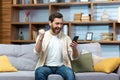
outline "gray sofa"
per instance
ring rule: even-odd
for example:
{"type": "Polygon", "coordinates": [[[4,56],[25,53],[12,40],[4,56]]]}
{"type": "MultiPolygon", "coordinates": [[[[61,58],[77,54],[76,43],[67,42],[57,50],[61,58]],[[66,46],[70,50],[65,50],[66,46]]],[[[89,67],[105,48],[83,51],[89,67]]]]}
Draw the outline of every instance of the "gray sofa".
{"type": "MultiPolygon", "coordinates": [[[[35,44],[34,43],[32,44],[24,44],[20,45],[8,44],[0,44],[0,56],[3,55],[7,55],[13,66],[14,66],[19,70],[16,72],[0,72],[0,80],[35,80],[34,77],[34,71],[38,58],[33,52],[33,49],[35,44]]],[[[114,72],[109,74],[101,72],[89,72],[79,73],[75,73],[76,79],[77,80],[120,80],[120,65],[119,68],[114,72]]],[[[88,44],[79,44],[78,47],[80,52],[83,49],[87,49],[87,50],[92,52],[94,54],[101,56],[101,48],[99,43],[92,43],[88,44]]],[[[51,74],[53,75],[49,75],[48,80],[63,80],[63,78],[59,75],[51,74]]]]}

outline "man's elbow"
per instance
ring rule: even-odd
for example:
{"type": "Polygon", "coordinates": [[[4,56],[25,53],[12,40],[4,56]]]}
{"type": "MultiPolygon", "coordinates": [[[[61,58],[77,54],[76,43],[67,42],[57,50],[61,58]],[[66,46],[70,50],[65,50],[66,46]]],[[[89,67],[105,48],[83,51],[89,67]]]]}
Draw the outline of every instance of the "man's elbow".
{"type": "Polygon", "coordinates": [[[39,55],[40,51],[39,51],[34,48],[33,50],[36,55],[39,55]]]}

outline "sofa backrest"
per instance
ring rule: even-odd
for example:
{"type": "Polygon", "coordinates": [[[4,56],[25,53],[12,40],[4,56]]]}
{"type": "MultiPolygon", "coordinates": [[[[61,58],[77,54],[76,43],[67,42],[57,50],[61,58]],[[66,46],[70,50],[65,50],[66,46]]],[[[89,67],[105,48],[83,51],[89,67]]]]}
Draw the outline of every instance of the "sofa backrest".
{"type": "MultiPolygon", "coordinates": [[[[14,66],[19,70],[34,70],[36,66],[38,59],[37,55],[34,54],[33,49],[35,45],[35,43],[31,44],[24,44],[20,45],[10,44],[0,44],[0,55],[7,55],[13,65],[14,66]]],[[[83,49],[88,51],[91,52],[96,55],[101,56],[101,47],[99,43],[88,43],[86,44],[78,44],[78,50],[80,53],[83,49]]]]}
{"type": "Polygon", "coordinates": [[[29,71],[34,70],[38,60],[38,57],[34,54],[33,49],[35,45],[34,43],[32,44],[24,44],[20,45],[10,44],[0,44],[0,55],[7,55],[9,59],[13,65],[14,66],[19,70],[31,70],[29,71]]]}
{"type": "Polygon", "coordinates": [[[93,54],[97,56],[102,56],[101,46],[100,43],[96,42],[95,43],[91,43],[81,44],[78,45],[78,50],[81,54],[82,50],[85,50],[92,53],[93,54]]]}
{"type": "Polygon", "coordinates": [[[120,64],[117,71],[117,73],[119,76],[120,79],[120,64]]]}

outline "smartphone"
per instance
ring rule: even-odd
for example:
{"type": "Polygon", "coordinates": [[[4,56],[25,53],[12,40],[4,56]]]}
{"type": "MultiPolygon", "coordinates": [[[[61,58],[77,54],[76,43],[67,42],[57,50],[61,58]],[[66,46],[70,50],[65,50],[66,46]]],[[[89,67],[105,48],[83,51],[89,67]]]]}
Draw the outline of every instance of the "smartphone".
{"type": "Polygon", "coordinates": [[[73,40],[71,40],[76,42],[77,42],[77,41],[79,37],[80,36],[74,36],[73,40]]]}

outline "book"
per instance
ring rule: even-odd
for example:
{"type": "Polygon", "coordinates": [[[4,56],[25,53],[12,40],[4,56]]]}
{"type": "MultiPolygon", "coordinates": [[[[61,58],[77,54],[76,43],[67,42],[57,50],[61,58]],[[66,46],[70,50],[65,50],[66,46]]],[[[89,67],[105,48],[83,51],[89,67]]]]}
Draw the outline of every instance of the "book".
{"type": "Polygon", "coordinates": [[[74,16],[74,21],[76,22],[81,21],[81,19],[82,13],[75,13],[74,16]]]}

